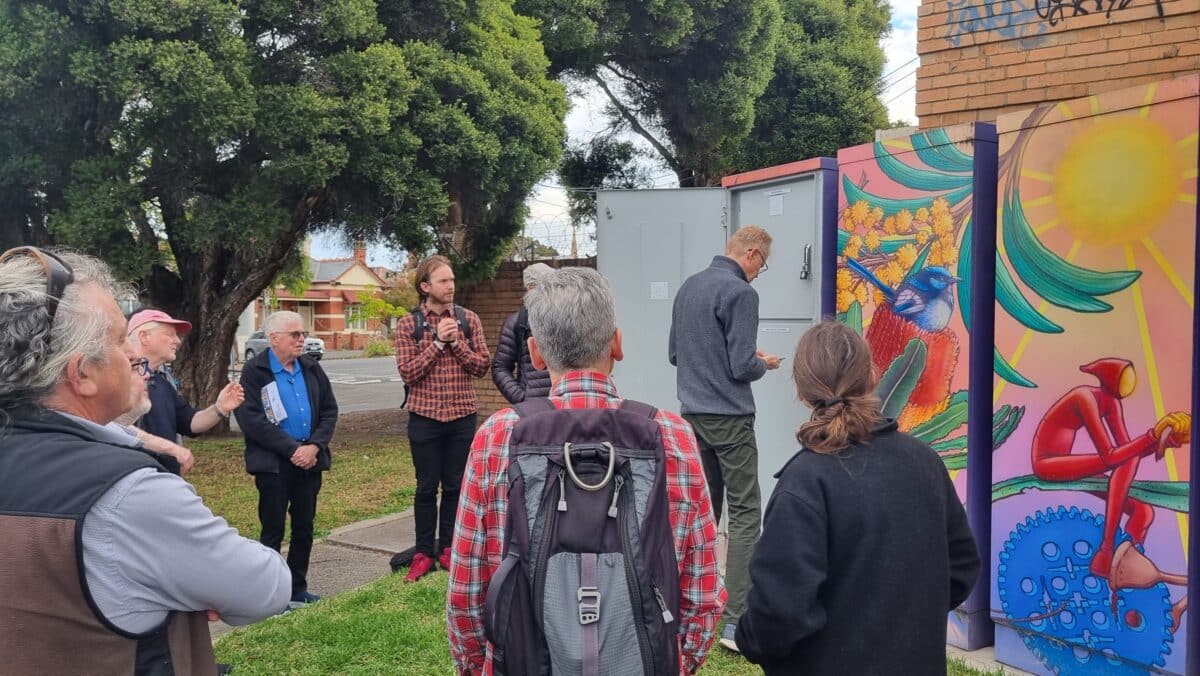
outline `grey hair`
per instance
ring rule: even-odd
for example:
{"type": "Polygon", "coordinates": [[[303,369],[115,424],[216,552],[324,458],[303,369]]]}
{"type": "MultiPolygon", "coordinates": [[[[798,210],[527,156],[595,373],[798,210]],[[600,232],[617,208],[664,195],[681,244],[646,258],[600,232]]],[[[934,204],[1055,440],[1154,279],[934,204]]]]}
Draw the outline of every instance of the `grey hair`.
{"type": "Polygon", "coordinates": [[[81,354],[89,361],[103,361],[107,354],[108,333],[112,328],[110,317],[80,295],[86,285],[95,285],[115,297],[125,290],[115,282],[108,265],[96,258],[67,251],[54,251],[56,255],[73,271],[74,282],[66,287],[51,326],[47,304],[48,298],[46,274],[36,259],[28,256],[13,257],[0,265],[0,409],[6,410],[21,405],[40,403],[51,395],[74,355],[81,354]]]}
{"type": "Polygon", "coordinates": [[[598,366],[608,355],[612,338],[616,330],[615,303],[608,280],[595,270],[588,268],[567,267],[551,272],[539,280],[536,286],[527,293],[525,300],[532,334],[549,369],[558,373],[570,370],[598,366]]]}
{"type": "Polygon", "coordinates": [[[303,325],[303,317],[296,312],[283,310],[285,311],[277,311],[269,315],[264,322],[264,331],[268,334],[278,331],[280,326],[288,322],[295,321],[300,321],[303,325]]]}

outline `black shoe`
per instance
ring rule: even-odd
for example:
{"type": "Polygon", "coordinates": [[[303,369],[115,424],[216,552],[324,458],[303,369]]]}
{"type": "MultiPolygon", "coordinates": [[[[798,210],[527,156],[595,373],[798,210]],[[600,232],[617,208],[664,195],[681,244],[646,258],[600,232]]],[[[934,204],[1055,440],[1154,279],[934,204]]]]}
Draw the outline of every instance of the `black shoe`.
{"type": "Polygon", "coordinates": [[[216,666],[218,675],[229,674],[233,672],[233,667],[229,664],[218,663],[216,666]]]}

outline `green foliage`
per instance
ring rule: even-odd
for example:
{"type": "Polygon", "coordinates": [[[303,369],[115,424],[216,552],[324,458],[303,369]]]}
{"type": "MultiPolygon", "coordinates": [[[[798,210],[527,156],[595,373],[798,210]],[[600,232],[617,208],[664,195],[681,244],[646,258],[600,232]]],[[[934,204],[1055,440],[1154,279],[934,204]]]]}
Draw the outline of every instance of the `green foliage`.
{"type": "Polygon", "coordinates": [[[885,58],[879,43],[889,30],[890,8],[884,0],[780,0],[783,17],[772,78],[756,105],[753,129],[737,155],[740,170],[773,165],[819,156],[833,156],[839,148],[858,144],[872,139],[874,130],[889,127],[886,109],[878,97],[885,58]]]}
{"type": "Polygon", "coordinates": [[[627,189],[646,187],[651,184],[650,178],[643,166],[637,163],[644,156],[632,143],[615,140],[607,136],[597,136],[586,142],[567,147],[558,169],[558,181],[566,188],[571,224],[577,228],[595,222],[596,188],[627,189]]]}
{"type": "Polygon", "coordinates": [[[512,239],[509,252],[505,259],[510,260],[533,260],[557,258],[560,254],[556,249],[539,241],[532,237],[519,235],[512,239]]]}
{"type": "Polygon", "coordinates": [[[371,339],[363,349],[363,357],[373,357],[394,356],[395,352],[395,344],[388,340],[371,339]]]}
{"type": "Polygon", "coordinates": [[[402,317],[408,314],[408,308],[394,303],[395,297],[380,296],[375,290],[359,292],[357,297],[358,303],[356,311],[359,316],[364,319],[375,319],[385,322],[390,319],[402,317]]]}
{"type": "Polygon", "coordinates": [[[876,92],[884,60],[878,41],[888,31],[889,11],[886,3],[873,0],[640,0],[517,0],[517,11],[541,19],[545,45],[555,72],[598,84],[609,97],[614,128],[628,128],[646,138],[685,187],[715,185],[729,172],[809,157],[868,140],[874,130],[888,123],[876,92]]]}
{"type": "MultiPolygon", "coordinates": [[[[494,268],[524,218],[523,202],[534,183],[556,166],[564,138],[565,89],[547,76],[549,65],[533,20],[519,16],[503,0],[436,0],[407,11],[370,0],[228,2],[224,0],[124,1],[0,0],[0,202],[0,245],[53,242],[103,256],[122,277],[139,283],[151,303],[206,327],[204,334],[232,341],[238,313],[277,278],[295,247],[310,232],[332,231],[421,253],[436,247],[455,258],[461,278],[480,277],[494,268]]],[[[203,364],[209,399],[223,365],[203,364]]],[[[184,358],[184,383],[199,377],[184,358]]],[[[185,342],[185,352],[196,348],[199,331],[185,342]]],[[[229,352],[206,345],[206,354],[229,352]]]]}

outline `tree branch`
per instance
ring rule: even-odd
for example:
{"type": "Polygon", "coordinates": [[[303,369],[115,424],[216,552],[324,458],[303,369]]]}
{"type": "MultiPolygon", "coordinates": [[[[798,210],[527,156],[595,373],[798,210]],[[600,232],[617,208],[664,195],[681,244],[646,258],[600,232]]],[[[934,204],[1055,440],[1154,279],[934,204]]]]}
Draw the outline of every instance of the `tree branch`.
{"type": "Polygon", "coordinates": [[[602,77],[597,74],[593,74],[589,77],[601,88],[615,108],[630,125],[634,132],[646,139],[660,155],[672,170],[678,173],[679,169],[677,161],[673,154],[641,124],[637,118],[617,97],[602,77]]]}

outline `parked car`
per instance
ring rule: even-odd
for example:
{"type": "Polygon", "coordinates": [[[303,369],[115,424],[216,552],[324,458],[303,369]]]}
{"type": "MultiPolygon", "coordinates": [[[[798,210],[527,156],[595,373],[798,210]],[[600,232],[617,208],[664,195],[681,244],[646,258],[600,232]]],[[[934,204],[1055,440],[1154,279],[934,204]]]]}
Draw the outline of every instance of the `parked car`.
{"type": "MultiPolygon", "coordinates": [[[[244,357],[247,362],[269,348],[269,342],[264,331],[256,331],[247,339],[244,357]]],[[[325,350],[324,340],[310,336],[305,339],[304,348],[304,354],[318,360],[323,357],[325,350]]]]}

